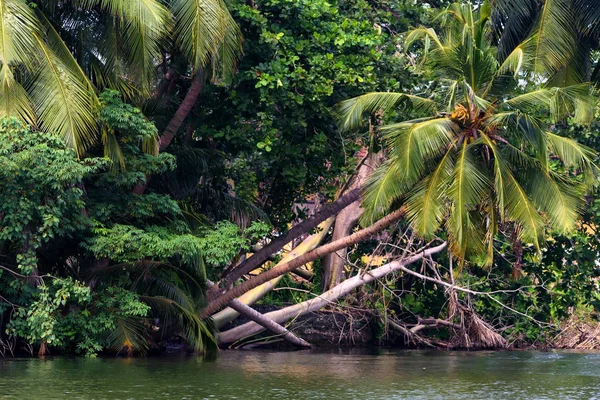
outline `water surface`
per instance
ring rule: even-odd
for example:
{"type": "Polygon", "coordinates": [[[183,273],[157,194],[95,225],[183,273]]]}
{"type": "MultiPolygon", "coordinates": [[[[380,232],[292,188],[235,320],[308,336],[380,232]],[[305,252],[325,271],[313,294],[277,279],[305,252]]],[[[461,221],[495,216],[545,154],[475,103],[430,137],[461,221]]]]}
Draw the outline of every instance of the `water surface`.
{"type": "Polygon", "coordinates": [[[85,359],[49,358],[45,360],[25,359],[0,361],[0,399],[27,399],[36,400],[65,399],[242,399],[246,400],[293,399],[511,399],[600,399],[600,353],[545,352],[455,352],[399,351],[323,353],[304,352],[224,351],[214,363],[195,358],[151,358],[129,359],[109,358],[85,359]]]}

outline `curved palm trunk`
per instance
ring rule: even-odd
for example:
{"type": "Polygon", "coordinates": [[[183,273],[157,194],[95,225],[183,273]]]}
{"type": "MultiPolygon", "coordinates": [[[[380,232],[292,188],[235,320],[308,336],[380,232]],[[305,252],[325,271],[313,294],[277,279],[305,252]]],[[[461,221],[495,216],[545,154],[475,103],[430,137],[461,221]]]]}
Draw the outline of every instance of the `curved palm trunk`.
{"type": "Polygon", "coordinates": [[[201,318],[205,318],[213,314],[229,303],[232,300],[240,296],[254,288],[280,276],[290,272],[299,267],[333,252],[368,239],[373,235],[400,219],[404,214],[404,209],[399,209],[389,214],[369,227],[359,231],[345,238],[325,245],[317,248],[301,256],[294,259],[287,263],[274,268],[246,281],[226,292],[208,304],[206,308],[202,310],[200,314],[201,318]]]}
{"type": "MultiPolygon", "coordinates": [[[[276,267],[283,265],[296,258],[303,255],[317,247],[326,236],[336,217],[331,217],[318,226],[319,232],[312,235],[307,238],[299,245],[283,257],[276,267]]],[[[274,288],[275,288],[284,276],[283,274],[249,291],[236,300],[245,305],[251,305],[263,297],[274,288]]],[[[235,308],[230,306],[212,316],[215,326],[219,329],[226,325],[239,315],[235,308]]]]}
{"type": "MultiPolygon", "coordinates": [[[[162,134],[159,139],[159,151],[164,151],[170,144],[181,126],[195,104],[200,94],[203,90],[205,83],[205,74],[202,69],[195,74],[192,83],[184,99],[162,134]]],[[[148,185],[151,176],[146,176],[144,179],[136,184],[132,191],[135,194],[140,195],[144,193],[148,185]]]]}
{"type": "MultiPolygon", "coordinates": [[[[323,290],[326,291],[338,285],[344,279],[344,269],[347,252],[347,248],[344,248],[325,256],[324,261],[323,290]]],[[[337,216],[332,237],[332,241],[336,241],[348,236],[356,224],[363,211],[359,202],[355,202],[345,209],[337,216]]]]}
{"type": "MultiPolygon", "coordinates": [[[[325,256],[324,261],[323,291],[329,290],[339,284],[345,277],[344,269],[347,252],[347,247],[325,256]]],[[[360,217],[364,211],[361,207],[360,202],[356,201],[341,211],[336,218],[333,234],[332,241],[336,241],[348,236],[356,225],[360,217]]],[[[349,187],[353,189],[359,188],[363,186],[367,178],[380,162],[381,156],[378,154],[368,154],[366,149],[363,148],[357,156],[365,155],[359,163],[357,172],[351,181],[349,187]]]]}
{"type": "Polygon", "coordinates": [[[201,92],[203,91],[205,83],[205,74],[203,70],[199,70],[195,75],[192,81],[192,83],[184,99],[162,134],[159,141],[159,148],[161,152],[166,149],[172,141],[181,126],[195,104],[201,92]]]}
{"type": "MultiPolygon", "coordinates": [[[[448,245],[444,243],[402,260],[395,261],[375,269],[371,270],[366,273],[360,273],[313,299],[279,310],[264,314],[263,316],[278,323],[282,323],[288,320],[319,309],[324,307],[362,285],[372,282],[393,272],[400,270],[407,265],[440,252],[448,245]]],[[[223,345],[234,342],[246,337],[254,335],[264,330],[261,326],[253,322],[249,322],[219,334],[219,344],[223,345]]]]}

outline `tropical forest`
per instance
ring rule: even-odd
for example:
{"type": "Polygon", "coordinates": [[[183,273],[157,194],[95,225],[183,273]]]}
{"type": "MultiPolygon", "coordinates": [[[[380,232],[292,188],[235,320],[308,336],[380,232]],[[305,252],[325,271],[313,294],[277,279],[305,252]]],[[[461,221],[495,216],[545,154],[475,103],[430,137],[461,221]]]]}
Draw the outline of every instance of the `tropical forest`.
{"type": "Polygon", "coordinates": [[[592,398],[600,392],[600,20],[600,1],[589,0],[0,0],[0,398],[44,399],[215,399],[592,398]]]}

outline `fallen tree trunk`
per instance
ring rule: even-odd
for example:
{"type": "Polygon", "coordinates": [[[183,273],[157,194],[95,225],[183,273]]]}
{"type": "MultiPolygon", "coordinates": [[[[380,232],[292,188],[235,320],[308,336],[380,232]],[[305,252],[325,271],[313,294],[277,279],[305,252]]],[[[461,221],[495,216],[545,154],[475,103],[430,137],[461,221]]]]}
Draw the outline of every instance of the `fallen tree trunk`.
{"type": "MultiPolygon", "coordinates": [[[[236,299],[230,302],[230,307],[235,310],[240,314],[245,316],[266,329],[280,336],[285,340],[296,346],[303,347],[312,347],[309,343],[302,339],[294,335],[285,328],[272,320],[268,318],[236,299]]],[[[209,287],[215,286],[213,282],[206,280],[209,287]]]]}
{"type": "Polygon", "coordinates": [[[240,314],[245,316],[257,324],[283,338],[283,339],[296,346],[310,348],[311,344],[296,336],[284,327],[253,309],[237,300],[233,300],[230,304],[230,307],[237,311],[240,314]]]}
{"type": "Polygon", "coordinates": [[[290,272],[299,267],[322,257],[328,254],[338,250],[366,240],[376,233],[382,230],[394,222],[400,219],[404,214],[404,209],[399,209],[389,214],[372,225],[340,240],[324,245],[313,250],[282,265],[276,267],[246,281],[226,292],[208,304],[208,306],[201,311],[200,317],[205,318],[215,313],[231,301],[256,287],[280,276],[290,272]]]}
{"type": "MultiPolygon", "coordinates": [[[[331,217],[319,225],[320,231],[306,238],[301,244],[284,256],[282,260],[276,266],[282,265],[316,248],[322,242],[334,221],[336,217],[331,217]]],[[[284,275],[282,275],[249,291],[237,299],[241,303],[245,305],[252,305],[276,287],[284,275]]],[[[215,325],[219,329],[226,325],[233,320],[240,314],[231,306],[211,316],[215,325]]]]}
{"type": "Polygon", "coordinates": [[[287,233],[274,239],[268,244],[239,265],[225,276],[223,278],[225,285],[216,285],[221,286],[226,286],[230,283],[235,281],[263,264],[271,255],[276,253],[282,249],[286,244],[317,227],[321,223],[331,217],[336,215],[342,210],[360,198],[360,192],[359,188],[352,190],[335,201],[325,206],[316,214],[291,228],[287,233]]]}
{"type": "MultiPolygon", "coordinates": [[[[440,245],[427,249],[420,253],[407,258],[389,263],[383,266],[364,273],[360,273],[353,277],[346,280],[332,289],[313,299],[279,310],[264,314],[264,316],[278,323],[282,323],[288,320],[310,312],[315,311],[335,301],[360,286],[374,281],[385,276],[390,273],[400,270],[407,265],[440,252],[447,246],[445,242],[440,245]]],[[[265,330],[260,326],[252,321],[219,334],[219,345],[225,345],[256,334],[265,330]]]]}

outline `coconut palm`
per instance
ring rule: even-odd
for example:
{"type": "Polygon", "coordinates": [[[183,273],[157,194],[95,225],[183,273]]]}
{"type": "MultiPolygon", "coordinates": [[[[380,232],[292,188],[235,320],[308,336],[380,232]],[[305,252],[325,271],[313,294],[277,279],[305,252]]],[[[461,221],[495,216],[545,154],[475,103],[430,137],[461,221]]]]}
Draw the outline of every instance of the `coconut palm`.
{"type": "Polygon", "coordinates": [[[148,94],[153,83],[154,73],[164,51],[176,50],[186,58],[192,71],[208,67],[216,72],[232,69],[233,61],[241,54],[240,33],[222,0],[41,0],[33,2],[26,0],[0,0],[0,116],[15,115],[44,130],[61,133],[67,144],[81,153],[96,139],[97,130],[95,112],[98,100],[94,89],[108,87],[141,94],[148,94]]]}
{"type": "Polygon", "coordinates": [[[491,0],[492,10],[492,29],[497,40],[499,59],[502,60],[516,48],[524,45],[529,47],[529,53],[536,61],[532,71],[549,79],[556,85],[562,86],[591,80],[596,81],[600,78],[600,64],[593,65],[592,51],[597,49],[600,38],[600,3],[595,0],[491,0]]]}
{"type": "Polygon", "coordinates": [[[452,5],[444,15],[448,19],[444,35],[440,36],[431,28],[418,28],[407,34],[406,47],[423,38],[425,45],[423,51],[424,64],[439,83],[437,92],[430,98],[398,93],[370,93],[342,102],[336,110],[343,129],[358,127],[366,114],[391,110],[409,104],[413,112],[427,113],[426,117],[384,125],[379,128],[387,142],[388,160],[371,176],[364,193],[365,218],[370,219],[387,212],[392,207],[402,205],[415,232],[426,238],[432,238],[444,223],[453,254],[462,260],[477,258],[488,266],[492,261],[494,237],[500,228],[512,231],[515,236],[539,248],[544,229],[548,227],[564,232],[572,229],[578,217],[585,185],[591,181],[596,168],[592,160],[594,155],[591,150],[553,132],[550,125],[570,119],[575,123],[587,124],[593,119],[596,100],[589,85],[583,84],[561,88],[545,87],[511,97],[507,91],[509,81],[518,81],[520,71],[536,62],[518,47],[500,63],[496,57],[496,50],[490,43],[490,8],[487,2],[477,9],[469,5],[452,5]],[[576,173],[576,179],[561,172],[565,170],[576,173]],[[560,168],[554,168],[555,160],[561,160],[560,168]]]}

